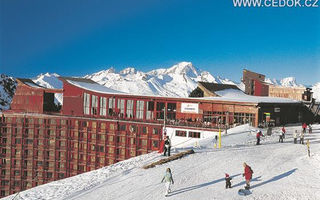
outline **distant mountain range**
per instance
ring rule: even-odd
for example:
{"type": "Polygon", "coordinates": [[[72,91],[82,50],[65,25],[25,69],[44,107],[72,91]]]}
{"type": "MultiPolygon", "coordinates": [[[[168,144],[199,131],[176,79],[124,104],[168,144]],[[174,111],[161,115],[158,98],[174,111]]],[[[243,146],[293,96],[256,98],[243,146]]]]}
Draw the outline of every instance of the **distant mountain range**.
{"type": "MultiPolygon", "coordinates": [[[[191,91],[197,87],[197,82],[200,81],[237,85],[240,89],[244,90],[244,84],[218,76],[214,76],[209,72],[200,70],[193,66],[192,62],[181,62],[169,68],[163,68],[157,69],[147,72],[138,71],[134,68],[126,68],[119,72],[112,68],[84,76],[100,84],[113,89],[128,93],[148,95],[172,96],[179,97],[187,97],[191,91]]],[[[14,78],[5,75],[1,75],[0,84],[0,110],[8,109],[15,89],[15,83],[14,78]]],[[[33,81],[40,85],[49,88],[62,88],[62,82],[58,79],[59,75],[54,73],[52,74],[47,73],[38,75],[33,81]]],[[[280,80],[265,78],[267,83],[289,87],[304,86],[301,84],[297,84],[295,77],[288,77],[280,80]]],[[[312,86],[314,97],[320,100],[320,81],[312,86]]],[[[62,104],[62,94],[56,94],[56,103],[62,104]]]]}

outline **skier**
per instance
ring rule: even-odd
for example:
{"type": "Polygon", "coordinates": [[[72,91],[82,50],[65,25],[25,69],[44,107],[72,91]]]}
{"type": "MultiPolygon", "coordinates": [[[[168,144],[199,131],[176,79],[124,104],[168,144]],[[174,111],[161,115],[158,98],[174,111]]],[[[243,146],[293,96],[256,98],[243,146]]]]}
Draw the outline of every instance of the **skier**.
{"type": "Polygon", "coordinates": [[[232,178],[228,175],[230,174],[225,173],[226,189],[229,188],[233,187],[231,186],[231,182],[232,178]]]}
{"type": "Polygon", "coordinates": [[[259,130],[256,135],[257,142],[256,145],[260,145],[260,137],[263,136],[261,131],[259,130]]]}
{"type": "Polygon", "coordinates": [[[304,144],[304,135],[305,131],[303,129],[300,134],[300,144],[304,144]]]}
{"type": "Polygon", "coordinates": [[[283,143],[283,136],[284,138],[282,131],[279,135],[279,144],[280,142],[283,143]]]}
{"type": "Polygon", "coordinates": [[[214,140],[213,138],[214,148],[217,148],[218,136],[216,134],[214,140]]]}
{"type": "Polygon", "coordinates": [[[282,132],[282,138],[285,139],[285,135],[286,131],[285,127],[283,125],[282,132]]]}
{"type": "Polygon", "coordinates": [[[297,143],[298,129],[297,131],[296,129],[293,135],[294,140],[294,144],[298,144],[297,143]]]}
{"type": "Polygon", "coordinates": [[[309,140],[307,140],[306,145],[307,145],[308,155],[310,158],[310,144],[309,140]]]}
{"type": "Polygon", "coordinates": [[[170,156],[171,146],[171,142],[169,138],[169,136],[167,136],[164,142],[165,147],[164,148],[164,155],[165,157],[167,152],[168,152],[168,156],[170,156]]]}
{"type": "Polygon", "coordinates": [[[248,190],[250,189],[250,181],[252,178],[253,171],[252,171],[251,167],[244,162],[243,164],[244,170],[243,176],[245,177],[246,183],[245,189],[248,190]]]}
{"type": "Polygon", "coordinates": [[[309,129],[309,133],[312,133],[312,128],[311,124],[308,125],[309,129]]]}
{"type": "Polygon", "coordinates": [[[161,182],[161,183],[164,182],[165,182],[166,190],[165,196],[169,196],[168,195],[171,191],[170,187],[172,182],[173,185],[174,183],[172,175],[171,170],[172,169],[168,168],[166,169],[166,173],[161,182]]]}
{"type": "Polygon", "coordinates": [[[306,133],[307,124],[305,123],[303,123],[302,128],[303,128],[303,132],[306,133]]]}

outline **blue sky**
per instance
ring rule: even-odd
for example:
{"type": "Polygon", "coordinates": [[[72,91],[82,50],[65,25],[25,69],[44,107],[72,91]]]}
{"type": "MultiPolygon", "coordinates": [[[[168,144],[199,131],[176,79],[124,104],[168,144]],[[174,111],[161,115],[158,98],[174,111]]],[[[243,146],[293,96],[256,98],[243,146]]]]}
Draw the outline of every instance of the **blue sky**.
{"type": "Polygon", "coordinates": [[[299,83],[310,84],[320,81],[320,8],[234,8],[231,0],[201,0],[197,1],[187,0],[72,0],[65,1],[54,0],[0,0],[0,72],[17,77],[32,77],[45,72],[54,72],[66,76],[81,76],[114,66],[118,71],[129,66],[145,71],[161,67],[168,67],[181,61],[189,61],[199,68],[236,81],[240,80],[243,68],[263,73],[272,78],[281,78],[294,75],[299,83]]]}

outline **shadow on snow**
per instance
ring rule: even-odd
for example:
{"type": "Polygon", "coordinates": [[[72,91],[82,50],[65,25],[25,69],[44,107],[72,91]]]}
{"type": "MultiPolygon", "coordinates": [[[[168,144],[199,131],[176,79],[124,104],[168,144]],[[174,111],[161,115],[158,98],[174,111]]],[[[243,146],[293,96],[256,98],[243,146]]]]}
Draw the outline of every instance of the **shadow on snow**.
{"type": "MultiPolygon", "coordinates": [[[[177,195],[181,193],[188,192],[194,190],[211,185],[221,182],[225,180],[225,178],[221,178],[219,179],[205,183],[204,183],[197,185],[179,189],[172,192],[172,193],[168,195],[171,196],[177,195]]],[[[273,177],[270,179],[257,184],[252,186],[251,188],[255,188],[267,184],[271,182],[277,181],[288,176],[289,176],[294,173],[297,169],[297,168],[291,170],[281,174],[273,177]]],[[[243,185],[247,182],[243,181],[239,183],[232,186],[234,188],[243,185]]],[[[262,177],[260,176],[259,176],[252,179],[251,182],[256,181],[260,181],[258,180],[262,177]]],[[[233,178],[241,175],[242,174],[237,174],[230,177],[232,177],[233,178]]]]}
{"type": "MultiPolygon", "coordinates": [[[[197,185],[184,188],[179,189],[172,192],[169,196],[172,196],[182,193],[194,190],[204,187],[215,184],[219,182],[221,182],[225,180],[225,178],[221,178],[219,179],[205,183],[204,183],[197,185]]],[[[232,176],[230,177],[233,178],[241,175],[240,173],[232,176]]]]}
{"type": "Polygon", "coordinates": [[[275,176],[272,178],[268,180],[252,186],[251,188],[255,188],[266,184],[272,182],[277,181],[288,176],[289,176],[294,173],[297,169],[296,167],[295,169],[293,169],[279,175],[275,176]]]}

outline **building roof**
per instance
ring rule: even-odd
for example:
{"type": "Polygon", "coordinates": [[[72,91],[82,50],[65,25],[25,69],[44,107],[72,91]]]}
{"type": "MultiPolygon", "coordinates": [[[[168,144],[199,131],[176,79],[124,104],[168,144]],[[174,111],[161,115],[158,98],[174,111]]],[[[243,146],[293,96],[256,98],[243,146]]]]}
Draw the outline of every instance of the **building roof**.
{"type": "Polygon", "coordinates": [[[43,88],[43,89],[45,88],[39,85],[34,82],[33,81],[33,80],[25,78],[18,78],[15,80],[19,81],[24,84],[34,88],[43,88]]]}
{"type": "Polygon", "coordinates": [[[208,90],[213,93],[215,93],[217,91],[228,89],[233,89],[240,90],[236,85],[228,84],[220,84],[216,83],[204,82],[197,82],[200,84],[208,90]]]}
{"type": "Polygon", "coordinates": [[[60,80],[65,81],[71,81],[84,83],[99,84],[94,81],[90,79],[85,78],[73,77],[59,77],[60,80]]]}
{"type": "MultiPolygon", "coordinates": [[[[86,90],[103,94],[110,94],[130,96],[153,97],[167,98],[191,100],[206,100],[213,101],[211,100],[220,101],[238,102],[249,103],[299,103],[299,101],[284,98],[268,97],[259,97],[247,95],[241,91],[238,87],[234,85],[222,84],[208,84],[212,86],[216,94],[220,96],[216,97],[191,98],[187,97],[168,97],[153,95],[146,95],[132,94],[126,93],[109,88],[99,84],[91,80],[83,78],[74,78],[62,77],[61,79],[66,81],[66,82],[75,86],[86,90]]],[[[200,82],[203,83],[207,84],[205,82],[200,82]]]]}
{"type": "Polygon", "coordinates": [[[35,89],[41,89],[48,93],[62,93],[63,91],[62,89],[46,88],[36,83],[31,79],[23,78],[16,78],[17,82],[28,86],[35,89]]]}
{"type": "Polygon", "coordinates": [[[79,78],[61,77],[60,79],[65,81],[73,85],[86,90],[99,93],[106,94],[125,94],[125,93],[115,90],[112,89],[99,84],[91,79],[79,78]]]}
{"type": "Polygon", "coordinates": [[[272,97],[254,96],[248,95],[241,91],[242,90],[234,89],[224,89],[226,90],[221,90],[216,92],[217,95],[219,95],[219,97],[205,97],[201,99],[212,100],[230,101],[235,102],[241,102],[260,103],[301,103],[301,101],[294,100],[286,98],[272,97]]]}

